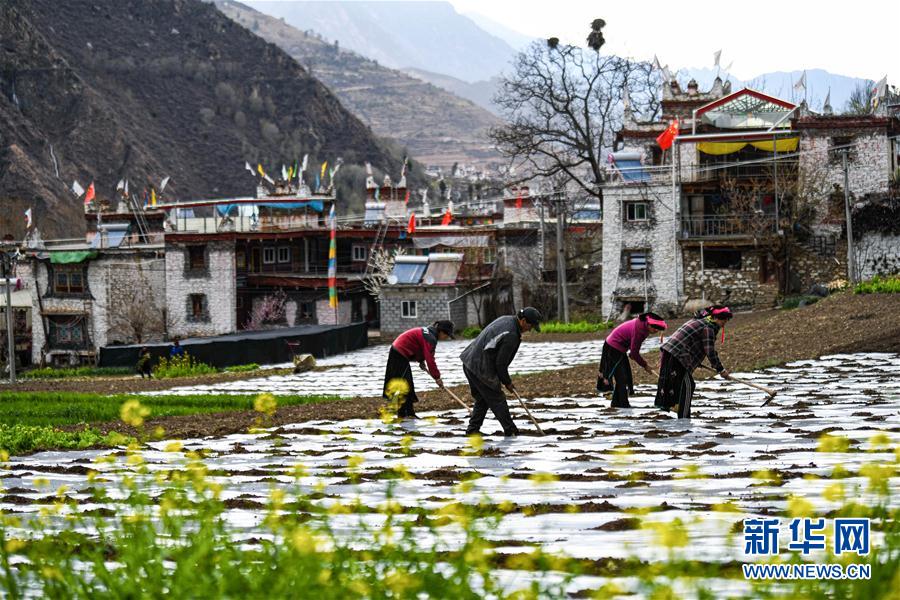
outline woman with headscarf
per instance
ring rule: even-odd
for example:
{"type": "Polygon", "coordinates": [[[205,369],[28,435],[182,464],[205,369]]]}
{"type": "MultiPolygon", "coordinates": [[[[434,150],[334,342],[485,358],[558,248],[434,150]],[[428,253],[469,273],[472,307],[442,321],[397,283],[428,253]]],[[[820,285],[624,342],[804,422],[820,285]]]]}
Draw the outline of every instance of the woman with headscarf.
{"type": "Polygon", "coordinates": [[[629,358],[653,376],[654,372],[640,354],[641,345],[650,334],[660,333],[668,327],[665,320],[655,313],[646,312],[619,325],[608,335],[603,346],[597,382],[598,392],[612,391],[612,407],[621,408],[630,408],[628,394],[634,393],[632,372],[629,358]]]}
{"type": "Polygon", "coordinates": [[[728,379],[730,374],[721,363],[715,348],[715,341],[720,332],[724,342],[725,325],[734,316],[728,306],[714,305],[698,312],[665,341],[661,349],[660,370],[655,405],[666,410],[671,410],[677,407],[678,418],[689,418],[691,401],[695,386],[692,373],[707,357],[711,365],[723,378],[728,379]]]}
{"type": "Polygon", "coordinates": [[[433,323],[430,327],[419,327],[408,330],[396,338],[390,348],[383,387],[383,397],[391,402],[400,401],[397,414],[400,417],[418,418],[413,409],[413,403],[418,401],[414,388],[411,365],[412,362],[417,362],[420,368],[428,372],[434,379],[439,387],[443,387],[441,374],[436,364],[434,355],[438,341],[453,339],[454,327],[451,321],[444,320],[433,323]]]}

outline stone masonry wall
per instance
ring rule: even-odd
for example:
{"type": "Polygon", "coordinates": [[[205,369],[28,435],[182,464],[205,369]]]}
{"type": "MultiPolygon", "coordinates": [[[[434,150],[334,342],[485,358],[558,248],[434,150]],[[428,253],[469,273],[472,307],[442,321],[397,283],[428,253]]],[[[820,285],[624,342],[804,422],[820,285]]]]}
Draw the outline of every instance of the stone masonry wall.
{"type": "Polygon", "coordinates": [[[316,300],[315,306],[318,324],[325,325],[350,324],[352,315],[352,303],[349,301],[342,301],[339,296],[337,311],[337,324],[335,321],[335,310],[330,307],[328,298],[316,300]]]}
{"type": "Polygon", "coordinates": [[[236,287],[234,249],[234,242],[220,241],[205,243],[206,268],[194,271],[188,268],[188,244],[168,243],[166,250],[166,299],[168,314],[168,329],[169,337],[209,336],[230,333],[236,331],[236,287]],[[200,319],[190,315],[190,294],[204,294],[206,299],[206,312],[200,319]]]}
{"type": "Polygon", "coordinates": [[[807,293],[813,285],[825,285],[834,280],[847,280],[847,252],[846,239],[838,238],[835,242],[835,251],[833,256],[824,256],[803,245],[792,243],[790,247],[790,270],[791,276],[790,287],[792,293],[807,293]]]}
{"type": "Polygon", "coordinates": [[[690,300],[704,299],[710,303],[725,303],[732,307],[743,308],[765,308],[774,306],[777,297],[777,283],[760,283],[760,252],[751,248],[738,249],[742,252],[740,269],[720,268],[701,267],[701,253],[699,248],[685,248],[683,252],[684,262],[684,287],[685,297],[690,300]]]}
{"type": "Polygon", "coordinates": [[[870,279],[877,275],[883,276],[900,274],[900,236],[885,234],[878,232],[866,232],[855,245],[856,263],[861,280],[870,279]]]}
{"type": "Polygon", "coordinates": [[[857,200],[866,194],[887,191],[890,179],[891,150],[890,141],[883,131],[874,131],[870,129],[815,129],[803,131],[800,137],[800,173],[805,182],[801,188],[808,192],[821,189],[822,205],[818,207],[819,219],[824,218],[827,213],[826,203],[834,185],[844,186],[843,164],[840,155],[829,151],[835,138],[852,137],[856,146],[850,150],[848,158],[848,172],[849,190],[857,200]]]}
{"type": "Polygon", "coordinates": [[[650,298],[649,310],[666,313],[678,311],[681,294],[681,250],[676,241],[676,208],[679,202],[677,194],[673,204],[671,185],[632,185],[609,186],[604,189],[603,200],[604,223],[603,227],[602,312],[604,317],[608,317],[621,309],[621,298],[644,298],[644,279],[642,273],[626,273],[622,261],[622,250],[647,248],[649,252],[648,259],[648,294],[650,298]],[[644,201],[648,203],[649,219],[645,222],[624,222],[623,205],[627,201],[644,201]]]}

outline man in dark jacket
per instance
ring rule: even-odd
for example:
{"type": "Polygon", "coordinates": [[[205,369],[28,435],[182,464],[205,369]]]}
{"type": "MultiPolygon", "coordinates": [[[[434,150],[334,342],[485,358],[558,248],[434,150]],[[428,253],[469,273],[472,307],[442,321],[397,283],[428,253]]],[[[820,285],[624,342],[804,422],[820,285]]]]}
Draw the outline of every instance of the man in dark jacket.
{"type": "Polygon", "coordinates": [[[513,421],[501,385],[511,392],[515,391],[508,369],[518,350],[523,332],[533,329],[540,331],[541,314],[536,308],[528,307],[520,310],[517,315],[500,317],[487,326],[472,343],[468,345],[461,355],[465,375],[469,383],[471,394],[475,402],[467,429],[467,435],[478,433],[489,408],[500,423],[506,436],[518,435],[518,430],[513,421]]]}

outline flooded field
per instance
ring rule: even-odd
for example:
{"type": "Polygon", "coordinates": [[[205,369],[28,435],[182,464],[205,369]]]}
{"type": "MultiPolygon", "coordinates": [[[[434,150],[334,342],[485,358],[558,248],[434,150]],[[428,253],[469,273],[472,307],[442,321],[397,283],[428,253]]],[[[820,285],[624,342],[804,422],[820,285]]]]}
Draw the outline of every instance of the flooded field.
{"type": "MultiPolygon", "coordinates": [[[[314,421],[224,438],[184,440],[184,449],[202,452],[211,480],[221,485],[233,534],[249,541],[264,537],[265,506],[276,489],[298,485],[317,492],[318,501],[325,509],[353,502],[359,507],[377,507],[390,500],[404,508],[395,518],[414,520],[414,508],[436,509],[456,502],[496,506],[504,516],[486,534],[500,554],[518,555],[536,547],[601,564],[614,560],[665,561],[677,554],[705,564],[746,562],[739,521],[748,516],[781,515],[795,502],[823,517],[844,500],[827,489],[838,481],[859,504],[876,503],[864,465],[876,461],[893,462],[900,436],[900,355],[855,353],[802,361],[739,376],[779,390],[776,398],[763,408],[764,394],[731,381],[699,381],[691,420],[679,420],[652,407],[652,388],[639,385],[630,410],[613,410],[603,398],[539,398],[528,402],[547,435],[541,437],[517,405],[510,403],[523,436],[507,440],[489,414],[482,444],[473,444],[462,435],[467,413],[462,409],[422,414],[419,420],[392,424],[376,420],[314,421]]],[[[10,460],[0,473],[5,491],[0,508],[9,515],[34,515],[57,500],[60,485],[72,511],[116,509],[115,487],[136,468],[121,458],[109,463],[94,460],[121,451],[44,452],[10,460]],[[110,483],[111,499],[102,505],[90,500],[88,472],[94,470],[110,483]]],[[[519,372],[598,359],[600,350],[593,344],[524,344],[516,362],[519,372]]],[[[352,383],[334,378],[334,392],[373,393],[380,391],[383,357],[372,349],[356,353],[355,362],[368,370],[352,383]]],[[[581,575],[565,583],[571,594],[614,582],[623,592],[641,592],[640,581],[626,572],[613,576],[581,575]]],[[[217,387],[231,391],[301,391],[305,376],[251,381],[217,387]]],[[[142,457],[151,473],[169,469],[183,459],[181,452],[164,451],[170,442],[152,442],[142,457]]],[[[387,517],[378,511],[347,515],[336,509],[330,519],[335,532],[351,534],[362,520],[374,527],[387,517]]],[[[701,583],[717,597],[746,592],[749,585],[739,576],[703,578],[701,583]]],[[[504,568],[498,573],[515,588],[535,575],[527,569],[504,568]]],[[[694,583],[673,582],[680,595],[694,596],[694,583]]],[[[889,476],[887,483],[896,507],[900,480],[889,476]]],[[[450,549],[458,541],[451,526],[441,535],[450,549]]],[[[461,345],[446,344],[441,352],[454,356],[461,345]]],[[[150,494],[160,494],[166,484],[153,484],[150,494]]],[[[427,538],[434,533],[423,526],[417,535],[427,538]]]]}

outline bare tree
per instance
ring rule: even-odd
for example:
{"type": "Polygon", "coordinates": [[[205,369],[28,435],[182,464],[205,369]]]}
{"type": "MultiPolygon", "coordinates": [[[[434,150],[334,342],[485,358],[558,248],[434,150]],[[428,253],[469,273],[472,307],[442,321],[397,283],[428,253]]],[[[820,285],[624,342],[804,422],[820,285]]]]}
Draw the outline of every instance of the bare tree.
{"type": "Polygon", "coordinates": [[[155,339],[162,339],[165,333],[166,321],[163,309],[157,305],[151,289],[145,278],[141,277],[141,283],[122,288],[116,292],[115,306],[108,309],[110,337],[120,337],[122,341],[140,344],[155,339]]]}
{"type": "Polygon", "coordinates": [[[845,114],[860,115],[867,115],[873,113],[872,98],[872,91],[875,85],[873,81],[867,80],[856,84],[849,97],[846,103],[843,111],[845,114]]]}
{"type": "Polygon", "coordinates": [[[490,130],[490,135],[500,150],[516,164],[523,163],[526,171],[523,181],[533,178],[550,179],[560,175],[594,198],[601,198],[599,186],[604,174],[604,151],[612,148],[615,134],[623,126],[626,94],[630,99],[632,113],[646,120],[656,119],[660,109],[660,76],[649,63],[635,61],[563,44],[552,38],[547,43],[535,42],[517,56],[512,74],[503,78],[495,100],[508,124],[490,130]]]}
{"type": "Polygon", "coordinates": [[[369,257],[368,274],[364,279],[363,283],[365,288],[371,295],[377,299],[380,295],[381,289],[386,282],[393,269],[394,261],[395,257],[403,254],[405,249],[399,248],[392,251],[381,247],[374,250],[369,257]]]}

